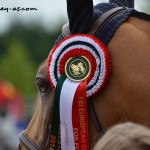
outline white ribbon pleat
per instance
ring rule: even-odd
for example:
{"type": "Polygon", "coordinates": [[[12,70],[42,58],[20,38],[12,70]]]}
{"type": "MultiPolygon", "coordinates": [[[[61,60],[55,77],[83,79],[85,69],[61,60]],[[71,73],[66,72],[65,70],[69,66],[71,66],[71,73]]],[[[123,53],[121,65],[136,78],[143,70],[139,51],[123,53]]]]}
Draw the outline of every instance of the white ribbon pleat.
{"type": "Polygon", "coordinates": [[[75,150],[74,136],[73,133],[72,116],[72,108],[74,96],[78,86],[81,83],[79,82],[74,82],[70,80],[67,78],[64,82],[64,84],[63,84],[60,96],[60,116],[61,132],[61,149],[64,150],[75,150]]]}

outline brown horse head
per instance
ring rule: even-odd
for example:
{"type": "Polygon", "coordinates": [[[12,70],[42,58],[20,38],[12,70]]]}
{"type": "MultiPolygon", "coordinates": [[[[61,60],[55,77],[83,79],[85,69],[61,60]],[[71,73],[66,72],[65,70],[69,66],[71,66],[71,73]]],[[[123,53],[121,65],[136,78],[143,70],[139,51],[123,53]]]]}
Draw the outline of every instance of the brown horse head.
{"type": "MultiPolygon", "coordinates": [[[[92,101],[95,111],[90,111],[94,108],[91,108],[92,103],[90,104],[90,108],[88,109],[89,123],[89,136],[90,148],[92,149],[96,142],[103,135],[102,131],[106,131],[110,127],[120,122],[124,122],[128,121],[137,122],[146,125],[150,127],[150,91],[149,93],[150,85],[150,68],[149,70],[150,62],[150,22],[134,17],[129,17],[118,29],[113,36],[113,37],[107,45],[111,55],[112,61],[112,73],[106,87],[100,92],[95,96],[90,98],[88,101],[92,101]],[[96,114],[97,118],[93,117],[95,112],[96,114]],[[101,126],[100,128],[99,123],[101,126]]],[[[20,148],[23,150],[28,148],[38,150],[44,150],[48,149],[49,139],[49,135],[51,123],[52,112],[53,110],[54,92],[49,82],[48,77],[48,67],[46,61],[40,66],[36,76],[36,81],[39,91],[38,93],[35,112],[30,123],[25,131],[21,135],[21,139],[20,148]]],[[[91,0],[87,1],[70,1],[68,0],[67,3],[69,21],[71,33],[87,33],[89,29],[93,26],[93,5],[91,0]]]]}

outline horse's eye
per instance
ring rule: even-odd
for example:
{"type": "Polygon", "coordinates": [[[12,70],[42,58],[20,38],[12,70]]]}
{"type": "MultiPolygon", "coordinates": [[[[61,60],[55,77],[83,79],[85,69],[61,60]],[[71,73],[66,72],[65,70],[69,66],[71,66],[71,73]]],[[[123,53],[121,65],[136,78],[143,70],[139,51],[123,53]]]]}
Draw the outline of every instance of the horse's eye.
{"type": "Polygon", "coordinates": [[[48,92],[49,88],[49,84],[46,82],[40,79],[37,80],[37,85],[40,92],[44,94],[46,94],[48,92]]]}

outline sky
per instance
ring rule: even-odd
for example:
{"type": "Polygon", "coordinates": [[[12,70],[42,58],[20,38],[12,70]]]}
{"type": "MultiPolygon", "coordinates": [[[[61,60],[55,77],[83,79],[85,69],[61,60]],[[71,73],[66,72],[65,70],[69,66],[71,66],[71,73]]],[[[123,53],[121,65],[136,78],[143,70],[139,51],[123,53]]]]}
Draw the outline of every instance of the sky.
{"type": "MultiPolygon", "coordinates": [[[[63,18],[65,23],[66,22],[67,22],[66,2],[65,0],[0,0],[0,33],[2,33],[6,31],[10,28],[12,22],[18,21],[19,20],[25,24],[29,25],[29,24],[33,22],[42,24],[44,27],[52,31],[63,18]],[[9,9],[18,8],[16,7],[25,8],[35,8],[38,10],[26,11],[13,11],[9,9]],[[7,13],[7,8],[9,8],[8,12],[7,13]],[[5,8],[6,10],[3,9],[5,8]]],[[[135,0],[135,8],[139,10],[143,10],[141,9],[144,8],[144,0],[135,0]]],[[[107,0],[94,0],[94,4],[98,3],[99,2],[107,2],[107,0]]]]}

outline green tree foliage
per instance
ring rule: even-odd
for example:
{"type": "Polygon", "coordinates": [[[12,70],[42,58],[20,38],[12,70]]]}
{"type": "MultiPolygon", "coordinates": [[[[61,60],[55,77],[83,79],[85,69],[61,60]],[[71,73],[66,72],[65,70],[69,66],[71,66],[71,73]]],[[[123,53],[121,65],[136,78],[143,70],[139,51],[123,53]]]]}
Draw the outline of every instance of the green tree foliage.
{"type": "Polygon", "coordinates": [[[23,43],[19,40],[14,38],[15,39],[10,40],[8,44],[7,51],[7,55],[5,55],[2,59],[1,57],[0,66],[0,71],[1,69],[0,75],[1,77],[10,81],[20,90],[25,93],[29,93],[34,92],[34,85],[33,85],[35,74],[35,66],[31,60],[30,57],[27,52],[28,52],[27,49],[23,43]]]}
{"type": "Polygon", "coordinates": [[[35,64],[38,65],[45,59],[46,59],[50,51],[53,46],[55,41],[60,33],[60,30],[57,30],[53,32],[49,32],[43,29],[43,27],[39,25],[24,26],[23,24],[19,23],[15,24],[13,24],[11,30],[5,35],[5,39],[19,38],[19,40],[23,42],[26,46],[29,54],[31,56],[32,62],[33,60],[35,64]]]}
{"type": "Polygon", "coordinates": [[[35,92],[35,87],[34,80],[36,73],[37,70],[42,61],[46,59],[47,58],[49,53],[53,46],[55,41],[57,38],[61,30],[57,30],[52,32],[45,31],[42,26],[35,25],[27,26],[17,22],[11,26],[11,29],[6,33],[2,35],[0,35],[0,78],[7,80],[11,82],[19,89],[25,94],[29,94],[35,92]]]}

